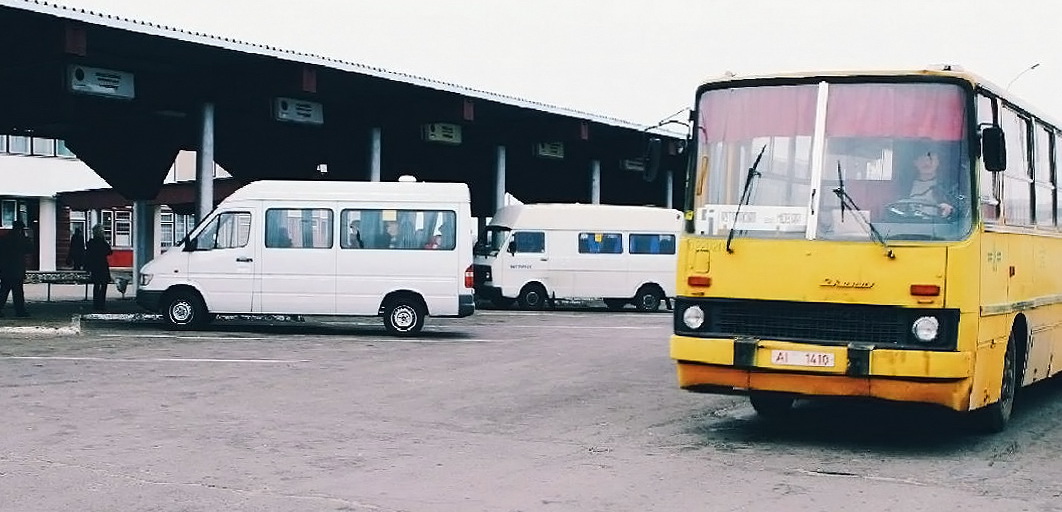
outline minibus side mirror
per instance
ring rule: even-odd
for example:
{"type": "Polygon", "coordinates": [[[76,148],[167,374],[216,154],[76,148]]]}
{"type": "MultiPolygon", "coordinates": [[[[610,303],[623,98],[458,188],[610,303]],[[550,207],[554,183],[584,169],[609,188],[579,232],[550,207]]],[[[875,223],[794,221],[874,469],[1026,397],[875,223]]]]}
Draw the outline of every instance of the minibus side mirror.
{"type": "Polygon", "coordinates": [[[516,246],[515,241],[510,241],[507,246],[507,252],[511,254],[515,254],[516,250],[516,246]]]}
{"type": "Polygon", "coordinates": [[[997,172],[1005,170],[1007,157],[1006,152],[1005,136],[1001,127],[993,125],[984,127],[981,131],[981,140],[982,158],[985,169],[992,172],[997,172]]]}
{"type": "Polygon", "coordinates": [[[193,252],[197,250],[197,239],[194,238],[190,239],[186,238],[185,242],[183,243],[182,250],[184,252],[193,252]]]}

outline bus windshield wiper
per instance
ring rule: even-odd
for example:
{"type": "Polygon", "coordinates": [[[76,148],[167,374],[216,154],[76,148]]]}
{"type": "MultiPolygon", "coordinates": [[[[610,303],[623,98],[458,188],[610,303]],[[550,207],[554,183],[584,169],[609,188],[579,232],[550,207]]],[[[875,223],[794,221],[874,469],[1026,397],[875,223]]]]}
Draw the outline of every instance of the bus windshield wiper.
{"type": "Polygon", "coordinates": [[[750,199],[751,193],[751,187],[754,178],[762,174],[756,170],[765,151],[767,144],[764,144],[752,165],[748,170],[742,194],[741,199],[735,212],[735,217],[728,234],[726,245],[726,251],[732,254],[731,244],[733,237],[740,215],[741,207],[747,203],[750,199]]]}
{"type": "Polygon", "coordinates": [[[841,207],[841,213],[840,217],[842,222],[844,221],[844,213],[846,209],[851,210],[856,214],[858,218],[875,240],[885,248],[887,257],[891,259],[895,257],[894,253],[884,238],[866,215],[858,206],[848,193],[845,191],[844,184],[843,174],[840,162],[838,160],[837,167],[838,187],[832,190],[840,201],[841,207]]]}

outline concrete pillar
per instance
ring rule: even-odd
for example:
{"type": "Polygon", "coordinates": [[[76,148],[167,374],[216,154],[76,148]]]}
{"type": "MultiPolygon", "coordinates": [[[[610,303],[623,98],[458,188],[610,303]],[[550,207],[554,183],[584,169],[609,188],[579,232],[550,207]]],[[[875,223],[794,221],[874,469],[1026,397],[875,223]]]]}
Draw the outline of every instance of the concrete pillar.
{"type": "Polygon", "coordinates": [[[202,107],[202,119],[200,147],[197,153],[196,175],[197,187],[196,197],[197,207],[197,221],[201,221],[213,210],[213,190],[214,168],[215,164],[214,155],[214,103],[204,103],[202,107]]]}
{"type": "Polygon", "coordinates": [[[674,171],[668,170],[665,174],[665,186],[666,200],[665,204],[667,208],[674,208],[673,204],[674,202],[674,171]]]}
{"type": "Polygon", "coordinates": [[[375,182],[381,181],[382,171],[381,159],[382,151],[382,129],[378,127],[371,128],[370,139],[369,168],[369,180],[375,182]]]}
{"type": "Polygon", "coordinates": [[[499,144],[496,148],[495,187],[495,212],[499,209],[505,206],[506,182],[506,147],[499,144]]]}
{"type": "Polygon", "coordinates": [[[135,200],[133,204],[133,257],[132,280],[126,293],[134,293],[139,285],[140,268],[154,257],[155,245],[155,223],[157,207],[144,200],[135,200]]]}
{"type": "Polygon", "coordinates": [[[601,204],[601,175],[600,160],[595,159],[591,161],[590,174],[590,199],[592,204],[601,204]]]}
{"type": "Polygon", "coordinates": [[[56,271],[56,244],[67,241],[57,241],[57,207],[55,198],[39,198],[37,237],[39,260],[39,270],[46,271],[56,271]]]}

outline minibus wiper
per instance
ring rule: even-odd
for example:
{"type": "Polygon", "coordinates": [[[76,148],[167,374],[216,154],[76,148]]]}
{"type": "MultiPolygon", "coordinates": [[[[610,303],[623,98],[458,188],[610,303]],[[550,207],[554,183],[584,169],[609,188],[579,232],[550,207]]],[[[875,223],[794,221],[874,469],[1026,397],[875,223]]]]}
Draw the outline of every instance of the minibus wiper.
{"type": "Polygon", "coordinates": [[[750,199],[751,193],[751,186],[754,178],[762,174],[756,170],[765,151],[767,144],[763,144],[762,148],[752,165],[748,170],[741,199],[735,212],[735,217],[728,234],[726,245],[726,249],[727,253],[733,253],[731,246],[732,241],[736,226],[740,217],[741,207],[747,203],[750,199]]]}
{"type": "Polygon", "coordinates": [[[884,238],[851,197],[845,190],[844,185],[843,174],[840,162],[838,160],[837,164],[838,186],[833,191],[840,201],[841,207],[841,214],[840,216],[842,223],[844,219],[844,213],[846,209],[852,210],[865,225],[871,236],[887,250],[886,254],[891,260],[895,257],[894,253],[884,238]]]}

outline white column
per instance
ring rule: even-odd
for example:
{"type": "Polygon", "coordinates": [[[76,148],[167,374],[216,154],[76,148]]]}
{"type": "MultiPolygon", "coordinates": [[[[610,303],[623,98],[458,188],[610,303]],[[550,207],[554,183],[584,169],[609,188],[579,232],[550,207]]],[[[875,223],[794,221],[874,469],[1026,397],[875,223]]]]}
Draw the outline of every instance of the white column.
{"type": "Polygon", "coordinates": [[[214,157],[214,104],[205,102],[202,107],[202,119],[200,147],[197,152],[197,166],[196,170],[197,192],[197,221],[201,221],[213,210],[213,191],[214,169],[215,164],[214,157]]]}
{"type": "Polygon", "coordinates": [[[665,176],[665,185],[666,201],[665,203],[667,208],[674,208],[673,204],[674,192],[674,174],[672,170],[667,170],[665,176]]]}
{"type": "Polygon", "coordinates": [[[496,146],[495,189],[495,211],[505,206],[506,182],[506,147],[502,145],[496,146]]]}
{"type": "Polygon", "coordinates": [[[370,181],[377,182],[381,181],[382,169],[381,163],[382,145],[382,130],[379,126],[371,129],[371,134],[369,162],[369,177],[370,181]]]}
{"type": "Polygon", "coordinates": [[[601,200],[601,174],[600,161],[596,159],[591,161],[590,176],[590,186],[591,204],[600,204],[601,200]]]}
{"type": "Polygon", "coordinates": [[[56,247],[58,242],[57,237],[57,207],[55,198],[39,198],[37,237],[39,260],[39,270],[46,271],[56,271],[56,247]]]}

